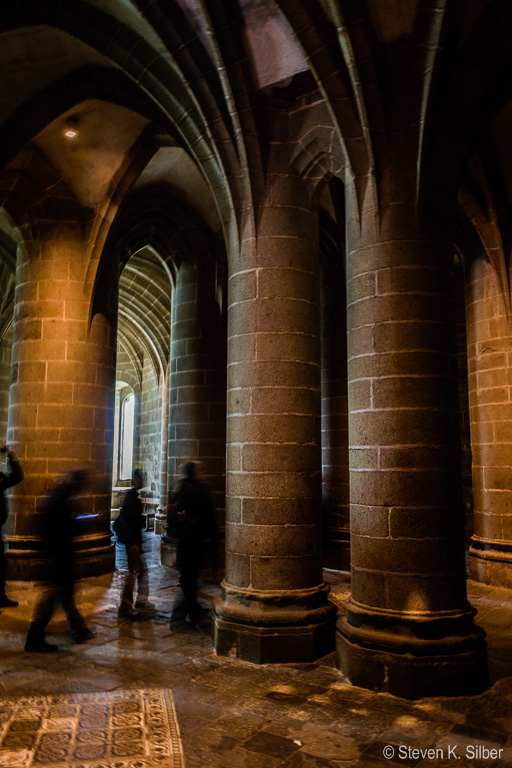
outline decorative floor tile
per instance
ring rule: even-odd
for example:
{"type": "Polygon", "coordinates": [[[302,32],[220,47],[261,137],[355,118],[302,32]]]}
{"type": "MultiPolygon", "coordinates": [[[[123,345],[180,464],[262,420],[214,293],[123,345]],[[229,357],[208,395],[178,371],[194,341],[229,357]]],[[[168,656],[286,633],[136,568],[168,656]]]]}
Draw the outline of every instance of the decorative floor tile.
{"type": "Polygon", "coordinates": [[[106,692],[22,697],[16,700],[0,700],[0,768],[184,768],[184,761],[174,705],[170,689],[144,688],[106,692]]]}

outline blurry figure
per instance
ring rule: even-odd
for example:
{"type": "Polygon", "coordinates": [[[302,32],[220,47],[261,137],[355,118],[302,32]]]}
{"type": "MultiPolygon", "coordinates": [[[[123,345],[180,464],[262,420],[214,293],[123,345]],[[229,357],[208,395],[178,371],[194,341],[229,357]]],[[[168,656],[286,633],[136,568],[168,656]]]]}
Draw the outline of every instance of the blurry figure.
{"type": "Polygon", "coordinates": [[[131,488],[126,493],[119,515],[114,524],[114,529],[118,537],[119,542],[125,545],[128,562],[128,571],[121,598],[121,602],[118,612],[118,617],[136,620],[142,618],[140,612],[152,610],[156,607],[148,601],[149,588],[147,567],[142,547],[142,529],[144,525],[143,513],[139,492],[143,485],[141,472],[135,469],[132,474],[131,488]],[[137,599],[134,608],[134,588],[137,580],[137,599]]]}
{"type": "Polygon", "coordinates": [[[183,474],[176,492],[170,502],[168,514],[168,531],[178,542],[178,556],[180,564],[180,577],[179,584],[183,593],[183,598],[172,610],[171,623],[189,617],[194,623],[208,615],[210,611],[202,607],[197,600],[196,594],[199,574],[209,541],[212,553],[217,550],[219,542],[214,506],[208,485],[204,480],[205,468],[203,463],[191,461],[183,465],[183,474]]]}
{"type": "MultiPolygon", "coordinates": [[[[6,454],[10,470],[9,474],[0,471],[0,530],[5,522],[8,514],[7,505],[4,494],[7,489],[19,483],[23,478],[23,473],[13,449],[4,445],[0,447],[0,454],[6,454]]],[[[5,607],[18,607],[18,602],[9,599],[6,595],[5,589],[6,585],[6,568],[4,547],[4,543],[0,533],[0,608],[5,607]]]]}
{"type": "Polygon", "coordinates": [[[56,604],[60,602],[65,613],[75,642],[82,643],[94,637],[96,633],[87,628],[84,619],[76,607],[74,593],[73,544],[76,523],[72,513],[71,500],[84,489],[86,482],[86,473],[82,470],[74,470],[50,492],[44,501],[44,513],[42,537],[43,553],[48,560],[48,575],[45,591],[36,605],[25,643],[25,652],[53,652],[58,650],[58,646],[47,643],[45,639],[45,630],[53,614],[56,604]]]}

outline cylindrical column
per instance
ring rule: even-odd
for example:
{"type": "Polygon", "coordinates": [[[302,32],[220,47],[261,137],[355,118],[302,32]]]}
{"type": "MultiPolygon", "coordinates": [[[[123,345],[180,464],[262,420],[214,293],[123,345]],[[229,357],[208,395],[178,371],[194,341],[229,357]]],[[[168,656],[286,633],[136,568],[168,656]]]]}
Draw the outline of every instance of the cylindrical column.
{"type": "Polygon", "coordinates": [[[474,532],[470,547],[470,574],[475,580],[512,589],[512,448],[510,424],[512,419],[511,382],[510,365],[512,357],[512,325],[494,269],[486,260],[478,259],[469,266],[467,284],[467,323],[471,436],[473,463],[474,515],[474,532]]]}
{"type": "Polygon", "coordinates": [[[322,263],[321,300],[322,309],[321,384],[322,404],[322,445],[323,563],[324,567],[337,570],[350,570],[350,504],[348,442],[347,332],[345,272],[341,254],[336,259],[329,255],[323,257],[322,263]]]}
{"type": "Polygon", "coordinates": [[[167,364],[165,375],[162,384],[161,413],[161,424],[162,428],[161,437],[160,464],[160,484],[159,505],[163,508],[167,507],[168,484],[168,446],[169,424],[169,399],[170,377],[170,366],[167,364]]]}
{"type": "Polygon", "coordinates": [[[397,204],[373,219],[371,210],[365,212],[365,221],[352,220],[349,224],[348,284],[349,386],[351,469],[351,537],[352,593],[338,631],[338,660],[343,673],[355,684],[412,698],[428,695],[452,695],[482,690],[487,680],[485,634],[473,624],[474,611],[469,605],[466,596],[458,414],[457,369],[453,301],[453,255],[441,215],[424,231],[417,229],[415,208],[397,204]]]}
{"type": "Polygon", "coordinates": [[[76,542],[76,569],[78,577],[101,574],[114,568],[114,552],[111,543],[110,512],[115,374],[115,353],[116,331],[100,313],[90,319],[90,300],[83,294],[88,261],[83,236],[77,226],[55,226],[44,231],[36,241],[26,241],[18,256],[17,267],[8,440],[14,447],[23,467],[25,480],[13,489],[8,526],[8,572],[11,579],[38,579],[44,577],[44,562],[39,555],[40,521],[38,502],[46,490],[61,473],[80,467],[89,470],[90,484],[82,501],[81,534],[76,542]]]}
{"type": "Polygon", "coordinates": [[[168,494],[168,446],[169,426],[170,366],[167,365],[164,379],[162,383],[161,416],[161,429],[160,470],[159,503],[155,515],[155,534],[164,534],[167,516],[168,494]]]}
{"type": "Polygon", "coordinates": [[[6,438],[8,419],[9,392],[11,373],[12,328],[14,285],[14,275],[16,259],[16,244],[0,227],[0,441],[5,442],[6,438]]]}
{"type": "Polygon", "coordinates": [[[320,348],[318,223],[300,183],[288,178],[275,183],[259,216],[257,239],[245,239],[240,254],[233,254],[229,265],[228,310],[228,438],[227,471],[226,574],[222,587],[222,598],[215,602],[214,642],[218,655],[234,655],[254,663],[308,661],[334,649],[334,606],[327,600],[328,588],[322,580],[321,555],[320,348]]]}
{"type": "MultiPolygon", "coordinates": [[[[224,323],[217,298],[214,259],[206,254],[194,262],[183,262],[178,272],[172,299],[168,462],[168,489],[173,490],[180,472],[180,465],[189,460],[203,460],[217,510],[219,528],[224,527],[225,490],[226,381],[226,343],[224,323]]],[[[167,545],[164,537],[161,550],[163,564],[167,559],[167,545]]]]}
{"type": "Polygon", "coordinates": [[[8,419],[9,393],[11,374],[12,340],[12,327],[11,325],[4,335],[0,340],[0,441],[4,442],[6,438],[8,419]]]}

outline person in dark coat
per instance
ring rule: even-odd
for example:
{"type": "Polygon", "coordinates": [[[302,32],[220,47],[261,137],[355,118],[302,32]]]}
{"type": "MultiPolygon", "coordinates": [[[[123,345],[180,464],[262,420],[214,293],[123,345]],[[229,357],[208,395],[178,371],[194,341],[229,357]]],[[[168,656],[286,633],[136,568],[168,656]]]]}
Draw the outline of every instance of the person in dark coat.
{"type": "Polygon", "coordinates": [[[122,593],[120,606],[118,612],[119,618],[127,618],[133,620],[141,619],[141,611],[148,611],[154,609],[154,605],[149,602],[148,598],[149,588],[147,567],[142,546],[142,529],[144,525],[141,500],[138,493],[142,487],[142,475],[138,470],[134,470],[132,474],[131,488],[127,491],[118,517],[114,525],[114,529],[118,537],[119,542],[125,545],[128,563],[128,572],[122,593]],[[134,588],[137,580],[137,600],[134,608],[134,588]]]}
{"type": "Polygon", "coordinates": [[[204,480],[205,468],[203,462],[191,462],[183,465],[183,474],[176,492],[170,501],[168,515],[168,532],[178,540],[178,555],[180,563],[180,585],[184,597],[172,610],[171,623],[184,619],[188,616],[192,622],[196,622],[208,615],[210,611],[200,605],[197,599],[197,585],[199,574],[207,548],[208,542],[212,553],[216,551],[219,541],[214,505],[208,485],[204,480]]]}
{"type": "Polygon", "coordinates": [[[74,470],[48,494],[43,503],[42,549],[48,563],[47,580],[44,592],[36,605],[25,643],[25,651],[46,653],[58,650],[58,646],[45,642],[45,630],[53,614],[56,604],[60,602],[65,613],[75,642],[82,643],[94,637],[96,633],[86,627],[85,622],[76,605],[74,594],[73,541],[75,537],[76,523],[70,501],[84,490],[87,476],[83,470],[74,470]]]}
{"type": "Polygon", "coordinates": [[[6,454],[7,460],[10,467],[10,474],[0,472],[0,608],[5,607],[18,607],[18,602],[8,598],[6,594],[6,568],[4,547],[4,543],[1,534],[1,528],[4,524],[7,518],[8,511],[7,504],[4,494],[6,490],[20,482],[23,478],[23,472],[14,452],[12,449],[4,445],[0,447],[0,454],[6,454]]]}

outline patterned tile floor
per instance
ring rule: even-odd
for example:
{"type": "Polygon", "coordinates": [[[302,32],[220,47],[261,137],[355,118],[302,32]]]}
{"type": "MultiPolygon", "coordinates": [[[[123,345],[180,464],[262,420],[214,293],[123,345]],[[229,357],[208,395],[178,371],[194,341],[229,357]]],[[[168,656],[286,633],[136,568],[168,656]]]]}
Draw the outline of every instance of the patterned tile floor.
{"type": "MultiPolygon", "coordinates": [[[[412,702],[350,686],[335,668],[334,653],[315,664],[260,666],[215,657],[208,619],[199,627],[183,624],[169,630],[169,612],[178,593],[176,573],[157,564],[158,538],[147,533],[145,542],[150,562],[151,598],[158,608],[154,618],[141,624],[117,620],[117,608],[125,563],[121,551],[115,574],[79,583],[79,605],[98,634],[96,639],[83,645],[73,645],[59,608],[50,627],[49,641],[60,643],[61,652],[50,656],[23,653],[23,642],[37,591],[35,585],[11,584],[9,594],[20,601],[20,608],[2,610],[0,618],[0,698],[144,688],[172,688],[187,768],[384,768],[427,768],[512,768],[512,592],[469,583],[470,600],[479,609],[478,621],[487,630],[492,684],[484,694],[469,698],[435,698],[412,702]]],[[[350,590],[347,578],[327,572],[335,600],[341,602],[350,590]]],[[[217,584],[202,582],[200,599],[207,607],[220,590],[217,584]]]]}
{"type": "Polygon", "coordinates": [[[0,700],[0,767],[5,768],[184,768],[184,762],[172,694],[169,689],[153,688],[123,689],[98,692],[25,696],[0,700]]]}

